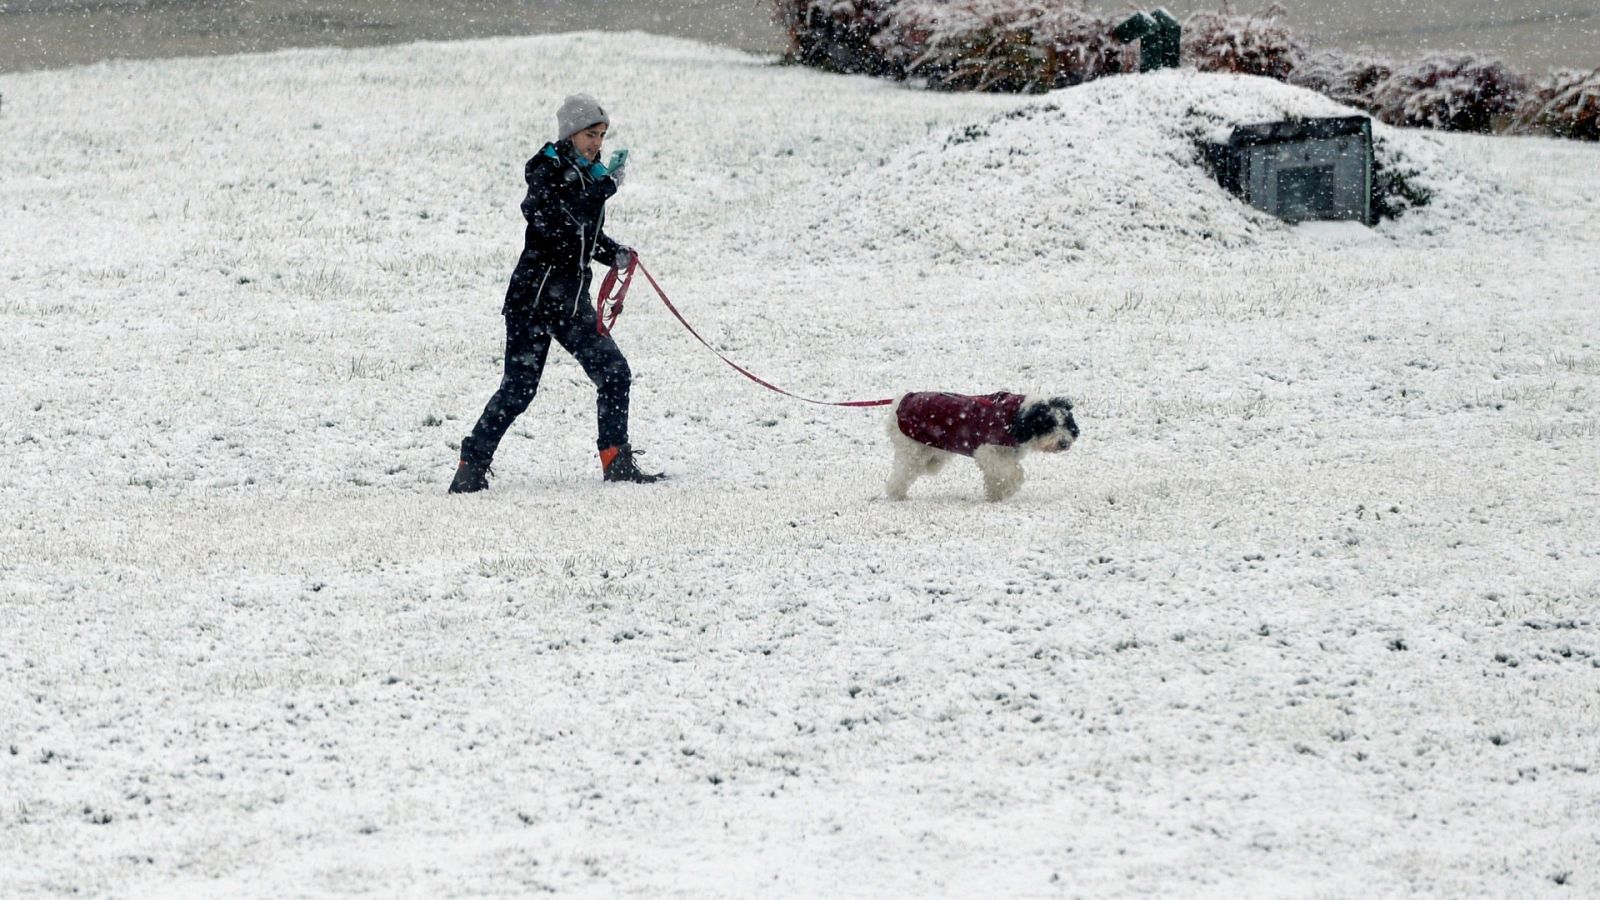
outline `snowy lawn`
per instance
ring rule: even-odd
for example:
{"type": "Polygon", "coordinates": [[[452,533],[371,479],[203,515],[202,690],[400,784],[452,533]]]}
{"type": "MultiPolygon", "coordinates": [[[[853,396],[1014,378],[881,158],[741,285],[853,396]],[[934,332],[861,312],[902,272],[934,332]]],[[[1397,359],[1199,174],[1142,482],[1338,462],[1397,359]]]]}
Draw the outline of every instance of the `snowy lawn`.
{"type": "Polygon", "coordinates": [[[1239,123],[1340,109],[1278,83],[1187,73],[1117,79],[1041,97],[943,95],[771,65],[769,60],[656,37],[595,34],[111,65],[0,78],[0,442],[0,896],[515,896],[547,890],[605,896],[1115,896],[1596,895],[1600,875],[1600,146],[1379,130],[1381,160],[1433,192],[1434,202],[1382,227],[1286,226],[1242,208],[1192,166],[1193,138],[1239,123]],[[1084,438],[1063,458],[1031,458],[1019,497],[990,506],[964,460],[896,505],[880,498],[889,458],[879,412],[812,406],[756,388],[697,345],[639,283],[617,332],[635,371],[633,438],[673,480],[655,487],[601,485],[593,449],[593,391],[570,358],[555,352],[540,397],[503,443],[490,493],[447,498],[456,446],[498,382],[503,287],[521,244],[521,169],[574,89],[600,96],[635,161],[608,218],[709,340],[757,373],[806,396],[856,400],[921,389],[1071,393],[1084,438]]]}

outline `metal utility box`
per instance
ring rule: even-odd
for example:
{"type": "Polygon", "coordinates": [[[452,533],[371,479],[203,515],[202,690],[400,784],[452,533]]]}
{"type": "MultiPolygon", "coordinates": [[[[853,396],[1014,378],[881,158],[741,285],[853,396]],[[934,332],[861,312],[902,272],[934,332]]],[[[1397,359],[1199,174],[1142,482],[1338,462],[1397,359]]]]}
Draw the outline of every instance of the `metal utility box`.
{"type": "Polygon", "coordinates": [[[1111,36],[1119,43],[1140,42],[1140,72],[1148,72],[1163,68],[1175,68],[1179,65],[1181,45],[1181,24],[1162,7],[1147,13],[1136,13],[1113,29],[1111,36]]]}
{"type": "Polygon", "coordinates": [[[1254,207],[1290,222],[1313,220],[1354,220],[1373,225],[1372,199],[1373,159],[1370,118],[1361,116],[1297,119],[1236,127],[1226,143],[1205,142],[1202,147],[1205,163],[1222,185],[1254,207]]]}

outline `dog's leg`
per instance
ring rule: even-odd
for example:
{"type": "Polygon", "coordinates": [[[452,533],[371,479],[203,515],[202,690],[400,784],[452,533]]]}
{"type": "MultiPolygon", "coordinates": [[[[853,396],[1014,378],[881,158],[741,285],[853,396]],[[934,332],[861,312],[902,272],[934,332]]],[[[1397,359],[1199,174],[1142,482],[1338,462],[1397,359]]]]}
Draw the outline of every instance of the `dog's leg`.
{"type": "Polygon", "coordinates": [[[982,445],[974,452],[974,459],[983,475],[986,500],[993,502],[1002,501],[1015,494],[1020,488],[1025,477],[1020,464],[1021,452],[1016,448],[982,445]]]}
{"type": "Polygon", "coordinates": [[[886,484],[886,493],[890,500],[902,501],[907,499],[909,487],[923,473],[923,465],[922,461],[897,451],[890,475],[886,484]]]}
{"type": "Polygon", "coordinates": [[[895,456],[892,469],[886,484],[886,493],[889,499],[895,501],[903,501],[907,499],[909,486],[916,476],[911,470],[911,466],[902,454],[897,452],[895,456]]]}
{"type": "Polygon", "coordinates": [[[901,501],[907,499],[909,486],[927,470],[926,456],[928,448],[899,434],[891,435],[894,456],[891,471],[886,484],[886,493],[890,500],[901,501]]]}
{"type": "Polygon", "coordinates": [[[904,395],[890,407],[884,424],[894,455],[891,471],[886,484],[886,493],[890,500],[901,501],[907,499],[909,487],[917,478],[937,470],[938,465],[931,465],[930,458],[945,455],[936,450],[910,438],[901,431],[898,422],[898,412],[900,404],[904,399],[904,395]]]}

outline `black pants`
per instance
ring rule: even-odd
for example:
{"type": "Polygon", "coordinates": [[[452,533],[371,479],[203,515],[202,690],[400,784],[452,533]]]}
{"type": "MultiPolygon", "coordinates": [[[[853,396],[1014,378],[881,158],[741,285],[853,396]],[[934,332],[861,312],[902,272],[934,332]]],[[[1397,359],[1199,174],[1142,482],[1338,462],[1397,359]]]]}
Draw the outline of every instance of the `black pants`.
{"type": "Polygon", "coordinates": [[[614,340],[597,333],[595,313],[590,303],[578,302],[574,314],[554,324],[541,322],[525,313],[510,311],[505,317],[507,335],[503,380],[462,446],[462,458],[488,465],[511,423],[527,409],[536,394],[552,338],[574,357],[597,388],[598,450],[628,443],[628,419],[631,370],[614,340]]]}

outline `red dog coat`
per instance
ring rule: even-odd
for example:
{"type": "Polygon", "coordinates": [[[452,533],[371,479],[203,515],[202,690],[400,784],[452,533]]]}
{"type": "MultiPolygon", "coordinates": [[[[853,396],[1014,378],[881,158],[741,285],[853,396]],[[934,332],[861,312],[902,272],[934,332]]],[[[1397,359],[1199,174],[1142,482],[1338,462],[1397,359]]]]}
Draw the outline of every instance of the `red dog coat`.
{"type": "Polygon", "coordinates": [[[979,445],[990,444],[1011,447],[1018,446],[1009,429],[1026,398],[1022,395],[1001,392],[985,395],[963,395],[946,392],[918,392],[905,395],[897,409],[897,423],[901,432],[917,442],[959,455],[972,456],[979,445]]]}

